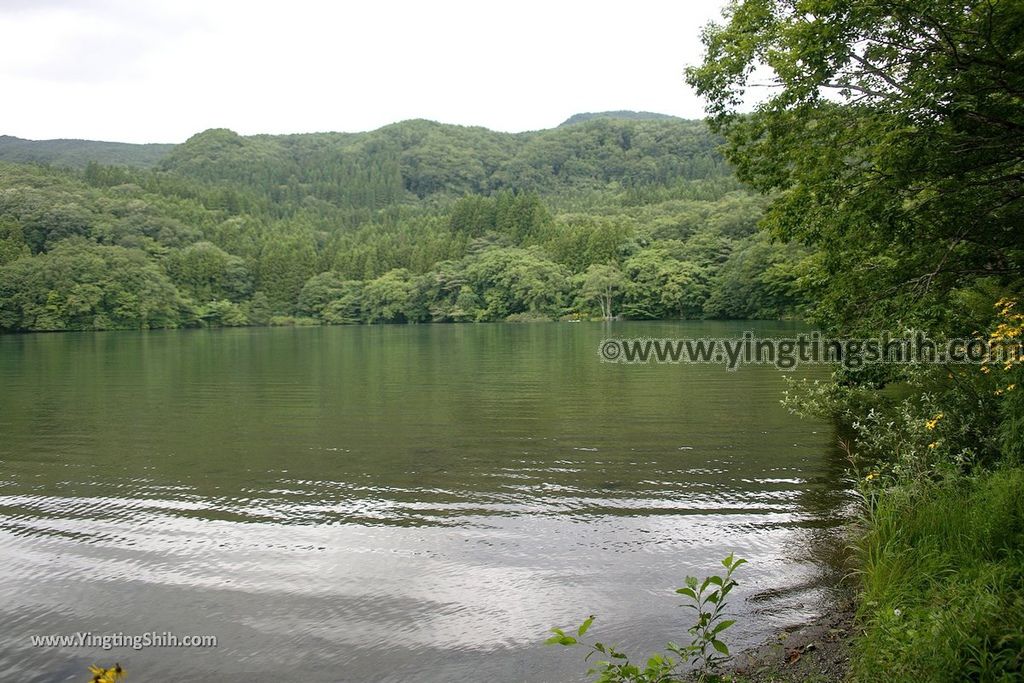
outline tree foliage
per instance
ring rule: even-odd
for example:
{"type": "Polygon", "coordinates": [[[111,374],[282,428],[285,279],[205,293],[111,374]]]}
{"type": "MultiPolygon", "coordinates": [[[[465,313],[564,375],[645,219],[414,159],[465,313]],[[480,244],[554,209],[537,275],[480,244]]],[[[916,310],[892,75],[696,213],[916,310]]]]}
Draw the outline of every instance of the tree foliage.
{"type": "Polygon", "coordinates": [[[1022,222],[1024,215],[1024,6],[1014,1],[958,2],[915,0],[908,2],[746,0],[730,5],[725,24],[709,27],[703,36],[707,51],[703,65],[688,70],[688,79],[708,100],[713,124],[728,140],[727,154],[742,179],[776,196],[765,222],[779,236],[803,241],[822,250],[821,318],[841,327],[890,326],[893,322],[939,328],[953,323],[956,315],[945,305],[951,292],[970,288],[986,277],[1016,288],[1022,272],[1022,222]],[[738,114],[743,97],[768,74],[769,95],[750,116],[738,114]]]}
{"type": "Polygon", "coordinates": [[[47,254],[20,259],[0,268],[0,327],[13,330],[80,330],[141,329],[179,326],[183,319],[186,305],[168,277],[140,251],[114,246],[103,246],[81,239],[65,240],[47,254]]]}

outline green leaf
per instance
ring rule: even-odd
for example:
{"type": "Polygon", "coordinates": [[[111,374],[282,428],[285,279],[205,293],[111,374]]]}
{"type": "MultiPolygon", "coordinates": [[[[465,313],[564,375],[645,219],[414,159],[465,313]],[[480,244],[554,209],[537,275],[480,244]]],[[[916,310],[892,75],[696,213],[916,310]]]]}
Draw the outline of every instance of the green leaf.
{"type": "Polygon", "coordinates": [[[735,624],[737,620],[723,620],[716,625],[712,631],[712,635],[717,634],[725,630],[735,624]]]}
{"type": "Polygon", "coordinates": [[[583,636],[591,626],[595,618],[594,615],[590,615],[580,626],[577,631],[578,636],[583,636]]]}
{"type": "Polygon", "coordinates": [[[548,638],[544,643],[550,645],[555,644],[568,646],[577,644],[577,640],[570,636],[565,635],[561,629],[554,628],[550,631],[556,634],[548,638]]]}
{"type": "Polygon", "coordinates": [[[696,594],[692,588],[686,587],[688,588],[680,588],[675,591],[677,594],[681,594],[691,598],[692,599],[696,599],[696,594]]]}
{"type": "Polygon", "coordinates": [[[721,641],[716,639],[712,639],[711,643],[715,650],[724,655],[728,656],[729,652],[728,648],[725,643],[721,641]]]}

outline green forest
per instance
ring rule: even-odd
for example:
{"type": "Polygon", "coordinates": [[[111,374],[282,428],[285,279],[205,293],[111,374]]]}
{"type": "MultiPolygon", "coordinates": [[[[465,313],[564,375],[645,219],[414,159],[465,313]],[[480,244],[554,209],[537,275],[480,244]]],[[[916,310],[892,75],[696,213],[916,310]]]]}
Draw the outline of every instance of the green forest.
{"type": "Polygon", "coordinates": [[[777,318],[798,315],[805,298],[803,285],[820,266],[810,250],[757,231],[768,200],[739,182],[719,150],[723,140],[701,122],[641,113],[579,114],[553,130],[514,134],[414,120],[359,134],[333,133],[244,137],[225,129],[206,130],[178,146],[0,139],[0,329],[11,331],[99,330],[260,325],[513,321],[621,317],[630,319],[777,318]]]}

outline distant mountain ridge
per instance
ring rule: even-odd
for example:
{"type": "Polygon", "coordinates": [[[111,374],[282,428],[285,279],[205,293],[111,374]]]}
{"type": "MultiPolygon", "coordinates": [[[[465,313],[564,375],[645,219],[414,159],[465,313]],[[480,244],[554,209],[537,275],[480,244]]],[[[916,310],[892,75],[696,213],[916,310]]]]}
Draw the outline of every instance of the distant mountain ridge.
{"type": "Polygon", "coordinates": [[[541,195],[604,189],[610,186],[670,185],[681,180],[729,176],[731,171],[718,151],[721,141],[703,122],[667,117],[637,120],[600,116],[570,126],[520,133],[508,133],[418,119],[400,122],[364,133],[323,133],[242,136],[228,129],[210,129],[197,134],[172,149],[160,163],[158,169],[209,183],[248,188],[276,202],[309,198],[341,206],[360,206],[374,208],[435,195],[489,194],[504,190],[537,192],[541,195]]]}
{"type": "MultiPolygon", "coordinates": [[[[39,163],[59,167],[83,168],[91,162],[111,166],[126,166],[140,168],[153,168],[159,166],[176,150],[210,131],[203,131],[182,144],[149,143],[145,144],[74,139],[31,140],[8,135],[0,135],[0,161],[19,163],[39,163]]],[[[314,138],[334,144],[354,142],[381,134],[395,138],[407,137],[397,131],[421,132],[426,129],[477,132],[469,134],[478,138],[481,133],[488,141],[525,139],[579,124],[600,120],[637,121],[664,121],[687,122],[677,117],[651,112],[622,110],[614,111],[577,113],[554,128],[526,133],[500,133],[481,127],[456,126],[418,119],[399,122],[365,133],[323,133],[240,136],[226,129],[209,129],[213,131],[225,131],[238,140],[274,140],[291,141],[314,138]]]]}
{"type": "Polygon", "coordinates": [[[174,148],[174,144],[140,144],[72,139],[30,140],[7,135],[0,135],[0,161],[19,163],[42,163],[55,166],[81,168],[92,162],[108,165],[120,165],[145,168],[155,166],[174,148]]]}
{"type": "Polygon", "coordinates": [[[322,201],[340,207],[376,209],[435,196],[459,197],[468,194],[490,194],[504,190],[533,192],[544,195],[598,191],[611,187],[666,186],[695,179],[731,176],[732,172],[718,151],[722,141],[703,122],[633,111],[636,118],[622,118],[617,111],[600,114],[580,114],[577,123],[539,131],[509,133],[418,119],[391,124],[370,132],[241,135],[227,128],[206,129],[178,145],[117,143],[76,140],[31,141],[8,136],[0,137],[0,162],[33,163],[84,169],[92,162],[104,167],[126,167],[154,171],[216,187],[246,192],[277,204],[322,201]]]}
{"type": "Polygon", "coordinates": [[[622,110],[615,111],[577,113],[567,119],[558,126],[563,127],[598,119],[642,120],[646,121],[651,120],[674,120],[678,121],[683,120],[678,117],[659,113],[642,111],[622,110]]]}

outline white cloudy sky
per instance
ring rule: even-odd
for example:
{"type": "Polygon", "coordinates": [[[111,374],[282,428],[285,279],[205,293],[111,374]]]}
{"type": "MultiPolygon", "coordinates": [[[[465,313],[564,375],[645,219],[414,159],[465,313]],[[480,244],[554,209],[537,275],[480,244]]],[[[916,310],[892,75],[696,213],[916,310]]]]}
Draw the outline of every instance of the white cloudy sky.
{"type": "Polygon", "coordinates": [[[363,0],[263,2],[259,0],[0,0],[0,133],[35,139],[66,137],[141,142],[178,142],[209,127],[228,127],[243,134],[367,130],[404,119],[420,118],[513,131],[552,127],[575,112],[616,109],[648,110],[688,117],[702,116],[701,102],[682,81],[683,67],[700,59],[699,28],[719,15],[725,0],[536,1],[494,2],[363,0]]]}

